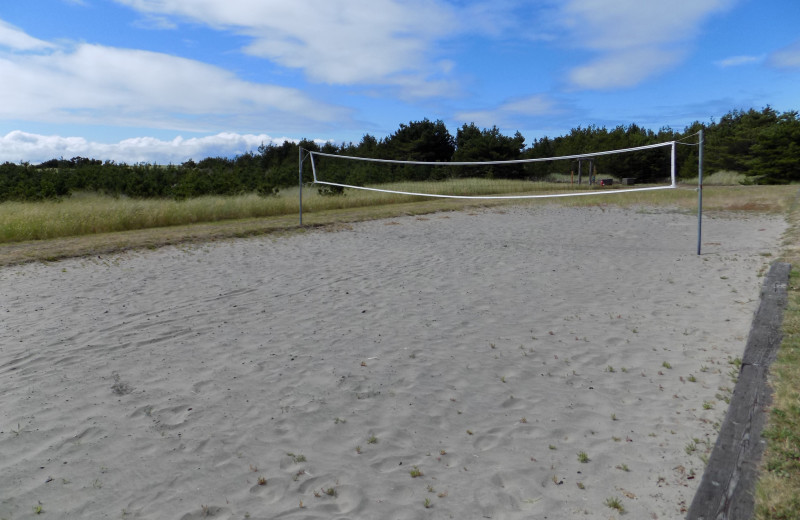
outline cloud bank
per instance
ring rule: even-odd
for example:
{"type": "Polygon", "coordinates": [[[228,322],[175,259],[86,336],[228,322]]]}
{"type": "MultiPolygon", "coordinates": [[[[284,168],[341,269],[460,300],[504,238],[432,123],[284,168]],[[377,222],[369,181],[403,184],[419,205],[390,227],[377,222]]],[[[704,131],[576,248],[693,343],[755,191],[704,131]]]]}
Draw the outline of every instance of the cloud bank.
{"type": "Polygon", "coordinates": [[[281,144],[285,141],[294,141],[288,138],[277,138],[264,134],[257,135],[249,134],[224,133],[196,138],[177,137],[171,140],[161,140],[151,137],[132,138],[109,144],[89,141],[82,137],[47,136],[19,131],[14,131],[0,137],[0,162],[18,163],[24,161],[36,164],[52,159],[82,157],[133,164],[143,162],[161,164],[179,164],[189,159],[200,160],[207,157],[231,157],[249,152],[256,152],[261,144],[281,144]]]}

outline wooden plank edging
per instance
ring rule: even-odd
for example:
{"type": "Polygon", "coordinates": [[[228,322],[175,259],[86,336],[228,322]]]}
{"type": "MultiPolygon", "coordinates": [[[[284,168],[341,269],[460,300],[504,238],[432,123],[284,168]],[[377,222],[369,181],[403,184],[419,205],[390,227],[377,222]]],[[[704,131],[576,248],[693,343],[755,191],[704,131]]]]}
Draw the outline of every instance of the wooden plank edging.
{"type": "Polygon", "coordinates": [[[701,482],[686,516],[687,520],[751,520],[754,512],[754,493],[760,459],[764,451],[765,441],[760,436],[766,420],[766,413],[771,402],[771,390],[767,381],[769,367],[776,357],[782,338],[781,328],[784,310],[786,306],[788,282],[791,265],[787,263],[774,263],[770,268],[761,291],[761,301],[754,317],[745,349],[739,376],[730,404],[701,482]]]}

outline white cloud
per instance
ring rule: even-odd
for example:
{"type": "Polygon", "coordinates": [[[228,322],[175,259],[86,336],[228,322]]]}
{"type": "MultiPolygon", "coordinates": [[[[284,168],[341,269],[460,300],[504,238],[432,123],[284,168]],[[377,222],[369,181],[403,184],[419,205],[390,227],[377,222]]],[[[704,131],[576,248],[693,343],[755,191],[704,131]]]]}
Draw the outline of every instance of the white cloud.
{"type": "Polygon", "coordinates": [[[265,121],[288,132],[294,131],[302,123],[311,121],[320,124],[341,123],[348,120],[348,113],[343,109],[315,101],[297,89],[242,81],[229,71],[196,61],[154,52],[82,44],[73,49],[62,49],[49,53],[0,55],[0,100],[0,118],[40,121],[51,123],[81,123],[206,131],[222,127],[247,128],[262,128],[265,121]]]}
{"type": "Polygon", "coordinates": [[[288,138],[275,138],[265,134],[256,135],[250,134],[222,133],[198,138],[184,138],[179,136],[169,141],[148,137],[142,137],[127,139],[114,143],[102,143],[89,141],[82,137],[67,137],[35,134],[18,131],[14,131],[0,137],[0,162],[19,162],[23,160],[33,163],[39,163],[50,159],[63,157],[69,159],[77,156],[132,164],[142,162],[162,164],[178,164],[190,159],[200,160],[204,158],[220,156],[229,157],[256,150],[262,144],[281,144],[285,141],[294,141],[288,138]]]}
{"type": "Polygon", "coordinates": [[[548,115],[557,110],[555,101],[548,97],[543,95],[536,95],[525,98],[511,101],[503,105],[501,109],[508,113],[530,116],[535,115],[548,115]]]}
{"type": "Polygon", "coordinates": [[[242,51],[268,59],[284,67],[302,69],[312,81],[333,84],[373,84],[406,87],[412,79],[420,95],[442,94],[430,88],[421,88],[421,84],[441,70],[436,64],[436,42],[451,37],[460,30],[456,8],[445,3],[422,0],[329,0],[322,2],[311,0],[148,0],[116,0],[149,15],[172,16],[220,29],[232,30],[251,39],[242,51]]]}
{"type": "Polygon", "coordinates": [[[763,61],[764,57],[762,56],[754,56],[743,55],[739,56],[734,56],[723,59],[714,63],[721,68],[735,67],[745,65],[754,64],[763,61]]]}
{"type": "Polygon", "coordinates": [[[512,128],[518,126],[526,118],[550,115],[558,113],[560,109],[554,100],[544,95],[535,95],[527,97],[508,101],[493,109],[472,111],[464,111],[456,114],[455,118],[463,122],[474,123],[479,126],[486,127],[494,126],[512,128]]]}
{"type": "Polygon", "coordinates": [[[768,64],[773,67],[780,68],[800,68],[800,41],[798,41],[771,54],[768,59],[768,64]]]}
{"type": "Polygon", "coordinates": [[[675,64],[681,57],[680,53],[650,48],[635,49],[609,54],[587,65],[580,66],[571,70],[569,76],[570,82],[578,88],[591,89],[603,89],[622,88],[634,86],[651,76],[657,74],[675,64]]]}
{"type": "Polygon", "coordinates": [[[637,47],[668,44],[694,37],[699,29],[699,24],[711,14],[732,6],[733,0],[674,0],[670,2],[644,2],[640,0],[569,0],[564,9],[565,23],[569,25],[583,47],[599,50],[625,50],[637,47]]]}
{"type": "Polygon", "coordinates": [[[0,47],[7,47],[13,50],[20,51],[27,51],[53,48],[53,45],[41,40],[31,37],[23,31],[0,19],[0,47]]]}
{"type": "Polygon", "coordinates": [[[560,12],[562,25],[568,29],[570,45],[600,53],[600,57],[590,63],[576,67],[569,74],[569,79],[575,87],[589,89],[603,89],[633,86],[655,75],[662,73],[682,59],[686,52],[684,46],[699,33],[701,23],[711,15],[729,8],[736,0],[675,0],[671,2],[644,2],[640,0],[569,0],[560,12]],[[609,67],[607,73],[603,73],[603,67],[609,67]]]}
{"type": "Polygon", "coordinates": [[[178,25],[174,22],[163,16],[147,16],[133,22],[133,26],[141,29],[150,30],[168,30],[177,29],[178,25]]]}

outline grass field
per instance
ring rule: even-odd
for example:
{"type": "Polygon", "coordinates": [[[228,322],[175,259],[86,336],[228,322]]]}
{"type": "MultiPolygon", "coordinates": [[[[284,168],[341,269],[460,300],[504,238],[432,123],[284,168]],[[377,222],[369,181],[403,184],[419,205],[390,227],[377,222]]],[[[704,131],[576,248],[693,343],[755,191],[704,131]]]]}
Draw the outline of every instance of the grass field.
{"type": "MultiPolygon", "coordinates": [[[[248,195],[233,197],[206,197],[184,201],[119,199],[80,193],[62,202],[0,203],[0,265],[109,253],[123,250],[263,234],[301,233],[310,227],[328,227],[332,229],[357,221],[508,204],[534,204],[648,206],[666,207],[681,212],[696,213],[698,197],[693,185],[687,184],[676,189],[529,201],[434,199],[365,192],[348,193],[344,196],[321,196],[314,190],[304,190],[304,228],[298,225],[297,190],[288,190],[275,197],[248,195]]],[[[779,260],[793,264],[789,290],[789,303],[784,320],[784,341],[771,377],[775,392],[768,428],[765,432],[768,446],[757,491],[756,517],[761,520],[800,519],[800,387],[797,383],[800,379],[800,209],[797,186],[716,186],[712,175],[703,193],[704,212],[765,212],[785,215],[790,224],[779,260]]],[[[511,183],[499,189],[504,193],[527,192],[529,185],[511,183]]],[[[464,193],[498,193],[491,188],[468,185],[464,193]]]]}
{"type": "Polygon", "coordinates": [[[768,425],[763,434],[767,441],[767,448],[762,465],[761,477],[756,490],[756,520],[781,520],[800,519],[800,382],[800,312],[800,205],[796,199],[787,212],[789,228],[785,236],[781,260],[792,264],[788,292],[788,303],[783,322],[783,339],[777,359],[770,370],[770,381],[774,390],[768,425]]]}

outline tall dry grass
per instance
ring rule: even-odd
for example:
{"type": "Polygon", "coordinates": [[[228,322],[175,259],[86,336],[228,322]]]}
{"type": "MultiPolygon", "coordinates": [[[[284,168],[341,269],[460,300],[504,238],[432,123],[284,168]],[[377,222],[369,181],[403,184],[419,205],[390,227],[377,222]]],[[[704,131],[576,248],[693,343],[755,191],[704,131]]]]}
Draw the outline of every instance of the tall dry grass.
{"type": "MultiPolygon", "coordinates": [[[[238,219],[258,218],[297,214],[299,210],[299,188],[283,190],[275,196],[261,196],[254,194],[231,196],[207,196],[184,200],[116,198],[92,193],[78,193],[61,201],[27,202],[5,202],[0,205],[0,243],[50,239],[62,237],[134,230],[238,219]]],[[[525,181],[480,179],[460,179],[452,181],[428,182],[410,182],[380,185],[381,189],[399,191],[466,196],[485,195],[546,193],[574,189],[559,183],[533,183],[525,181]]],[[[343,195],[323,195],[314,187],[303,189],[303,212],[316,212],[406,203],[422,200],[422,197],[374,191],[347,189],[343,195]]]]}
{"type": "Polygon", "coordinates": [[[251,194],[233,197],[202,197],[180,201],[164,199],[139,199],[117,198],[94,194],[78,194],[62,201],[26,202],[6,202],[0,205],[0,242],[49,239],[61,237],[170,226],[233,219],[260,217],[297,212],[297,201],[291,208],[291,201],[280,197],[266,198],[251,194]]]}

